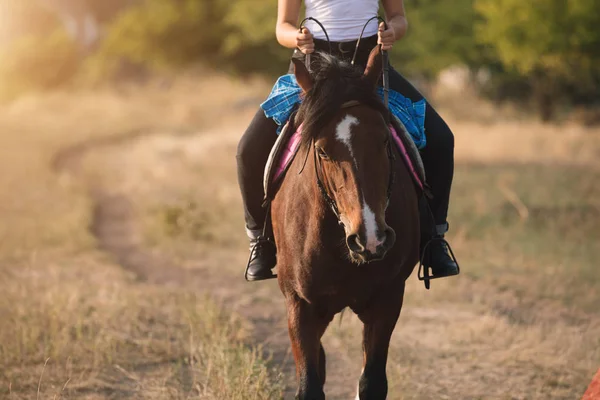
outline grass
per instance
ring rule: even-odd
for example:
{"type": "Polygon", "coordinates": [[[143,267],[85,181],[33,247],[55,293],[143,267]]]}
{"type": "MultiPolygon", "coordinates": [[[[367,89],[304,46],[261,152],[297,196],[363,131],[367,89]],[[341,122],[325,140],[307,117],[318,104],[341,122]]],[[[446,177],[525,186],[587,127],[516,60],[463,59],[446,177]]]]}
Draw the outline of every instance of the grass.
{"type": "MultiPolygon", "coordinates": [[[[578,167],[552,166],[535,163],[516,164],[508,163],[485,164],[469,162],[458,162],[453,195],[451,242],[464,268],[462,278],[433,282],[433,291],[425,292],[413,276],[410,281],[405,307],[392,344],[388,368],[391,399],[465,398],[472,399],[570,399],[581,395],[600,363],[600,316],[598,312],[600,273],[594,262],[600,257],[598,213],[598,172],[578,167]],[[505,186],[516,196],[527,211],[527,216],[521,216],[505,186]]],[[[178,175],[179,183],[169,182],[170,193],[180,193],[181,197],[162,204],[168,215],[175,214],[177,218],[166,218],[159,212],[161,201],[148,208],[148,235],[156,247],[193,260],[208,249],[213,252],[235,252],[234,242],[243,250],[244,237],[238,223],[242,210],[235,201],[216,201],[213,179],[223,185],[224,169],[213,178],[206,178],[204,162],[189,158],[190,176],[178,175]],[[194,181],[194,174],[204,177],[203,188],[192,188],[184,183],[194,181]],[[206,242],[197,243],[206,234],[212,235],[206,242]],[[190,250],[190,241],[195,243],[196,251],[190,250]],[[192,205],[190,198],[203,206],[192,205]]],[[[361,323],[347,314],[340,326],[336,320],[326,335],[325,344],[328,353],[341,354],[344,366],[335,373],[347,374],[350,365],[357,380],[360,361],[361,323]]],[[[233,171],[229,171],[230,185],[235,185],[233,171]]],[[[222,152],[232,152],[225,147],[222,152]]]]}
{"type": "Polygon", "coordinates": [[[474,278],[480,279],[496,286],[505,286],[531,300],[548,299],[560,301],[563,305],[594,313],[600,311],[597,306],[598,297],[597,290],[600,285],[600,272],[596,266],[600,251],[600,196],[600,172],[578,167],[561,167],[549,165],[497,165],[465,164],[458,167],[454,190],[452,219],[457,222],[460,236],[459,244],[466,266],[465,273],[474,278]]]}
{"type": "Polygon", "coordinates": [[[256,91],[256,84],[234,83],[219,77],[198,84],[195,78],[182,78],[176,82],[147,85],[144,89],[133,87],[77,92],[58,92],[38,97],[27,97],[0,109],[0,320],[0,398],[132,398],[268,399],[280,397],[279,377],[273,374],[262,350],[248,345],[249,335],[248,324],[236,314],[224,311],[222,304],[192,290],[140,282],[116,265],[112,259],[96,249],[96,241],[88,229],[92,217],[93,201],[88,192],[90,185],[102,184],[103,174],[88,168],[85,160],[70,159],[62,169],[55,170],[55,156],[61,150],[78,143],[113,138],[148,129],[198,130],[220,117],[226,105],[237,100],[231,93],[247,95],[256,91]],[[215,88],[232,87],[224,95],[215,95],[215,88]]]}
{"type": "Polygon", "coordinates": [[[117,267],[110,268],[87,257],[77,267],[61,265],[26,266],[8,275],[0,304],[3,326],[0,336],[0,378],[3,382],[0,394],[20,398],[32,398],[39,388],[44,397],[77,398],[96,393],[109,397],[176,398],[237,399],[274,398],[280,389],[269,373],[268,367],[259,350],[247,347],[244,342],[247,338],[243,323],[239,318],[225,312],[211,300],[188,292],[132,283],[117,267]]]}
{"type": "MultiPolygon", "coordinates": [[[[258,337],[244,312],[251,308],[253,324],[264,323],[257,341],[266,340],[266,351],[287,347],[284,308],[276,284],[242,285],[241,271],[247,252],[234,161],[237,139],[252,115],[230,105],[264,90],[263,86],[216,77],[204,81],[185,76],[172,83],[30,97],[0,109],[0,364],[0,397],[39,398],[150,398],[265,399],[286,396],[279,370],[281,359],[269,361],[261,347],[247,346],[258,337]],[[126,197],[133,204],[142,244],[157,255],[168,255],[182,271],[202,271],[185,285],[141,282],[96,248],[96,240],[89,231],[94,203],[89,187],[126,197]],[[52,170],[59,150],[90,139],[99,144],[82,159],[68,159],[60,170],[52,170]],[[113,146],[100,143],[141,131],[152,135],[124,140],[113,146]],[[234,109],[234,118],[224,112],[234,109]]],[[[409,282],[404,311],[391,345],[389,365],[390,399],[568,399],[580,397],[600,362],[600,316],[597,309],[600,272],[594,263],[600,256],[599,168],[600,130],[571,124],[552,126],[524,120],[507,120],[489,111],[483,120],[448,118],[457,138],[457,167],[451,209],[451,242],[463,265],[462,277],[433,282],[433,289],[427,293],[413,276],[409,282]]],[[[326,390],[331,398],[348,398],[354,390],[360,369],[360,322],[349,314],[332,325],[324,340],[330,368],[326,390]]]]}
{"type": "MultiPolygon", "coordinates": [[[[452,199],[450,240],[463,265],[462,277],[434,282],[431,292],[425,292],[413,276],[410,281],[404,310],[392,343],[388,368],[391,399],[549,399],[567,399],[580,397],[599,364],[600,316],[598,312],[600,273],[594,263],[600,256],[599,165],[594,155],[600,151],[600,130],[575,125],[551,126],[529,121],[477,120],[450,120],[457,137],[457,165],[452,199]]],[[[153,192],[130,191],[143,217],[147,244],[181,259],[230,259],[236,253],[238,263],[219,265],[236,277],[245,254],[245,242],[233,160],[236,142],[225,139],[206,153],[189,150],[205,142],[205,134],[187,139],[174,147],[178,162],[154,160],[143,176],[152,181],[153,192]],[[174,171],[167,179],[155,176],[151,171],[163,168],[174,171]]],[[[340,325],[336,319],[325,336],[325,348],[333,356],[327,391],[334,398],[347,397],[356,383],[360,366],[361,323],[347,314],[340,325]]],[[[274,287],[269,296],[281,296],[274,287]]]]}

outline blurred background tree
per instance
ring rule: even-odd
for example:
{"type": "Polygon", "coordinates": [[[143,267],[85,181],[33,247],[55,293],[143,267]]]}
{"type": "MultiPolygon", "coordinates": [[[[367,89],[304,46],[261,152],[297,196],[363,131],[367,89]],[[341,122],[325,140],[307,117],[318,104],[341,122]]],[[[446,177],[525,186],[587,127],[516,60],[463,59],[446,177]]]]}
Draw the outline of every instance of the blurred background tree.
{"type": "Polygon", "coordinates": [[[280,75],[286,71],[292,51],[281,47],[275,39],[275,29],[277,13],[277,8],[275,4],[266,7],[262,0],[242,0],[231,3],[225,22],[228,34],[224,39],[223,54],[227,64],[234,66],[239,70],[242,66],[241,72],[260,72],[272,75],[280,75]]]}
{"type": "MultiPolygon", "coordinates": [[[[24,0],[7,2],[0,3],[0,52],[4,64],[0,69],[0,82],[26,82],[26,84],[11,84],[10,97],[21,91],[44,89],[68,82],[75,75],[101,80],[148,71],[178,70],[196,64],[201,64],[234,74],[258,73],[273,76],[285,73],[291,51],[278,45],[275,38],[276,3],[256,0],[24,0]]],[[[596,0],[456,0],[451,2],[440,0],[414,0],[406,4],[409,22],[409,35],[393,50],[392,59],[396,67],[406,75],[433,82],[444,71],[451,67],[461,66],[469,72],[471,87],[494,100],[535,104],[535,111],[545,120],[554,117],[557,109],[566,110],[574,106],[599,106],[600,76],[600,13],[596,0]]]]}
{"type": "Polygon", "coordinates": [[[193,0],[148,0],[134,5],[119,13],[108,25],[104,39],[93,61],[99,64],[102,71],[111,75],[119,65],[132,65],[161,70],[169,68],[179,68],[194,62],[214,63],[221,51],[222,39],[226,34],[223,20],[227,14],[227,2],[222,0],[199,1],[193,0]]]}
{"type": "Polygon", "coordinates": [[[483,18],[476,26],[477,37],[481,42],[493,47],[502,64],[510,73],[517,74],[528,81],[542,118],[548,121],[554,114],[554,110],[559,99],[573,103],[584,102],[590,100],[589,96],[595,92],[598,97],[598,77],[600,77],[600,9],[597,0],[533,0],[529,1],[513,0],[475,0],[475,9],[483,18]]]}
{"type": "Polygon", "coordinates": [[[485,48],[476,42],[474,31],[474,27],[478,17],[473,6],[473,0],[455,0],[451,2],[439,0],[417,0],[406,5],[409,24],[409,28],[406,38],[398,44],[398,48],[394,50],[393,59],[398,68],[410,75],[419,75],[428,79],[434,79],[444,69],[454,65],[464,65],[474,70],[489,62],[485,48]]]}

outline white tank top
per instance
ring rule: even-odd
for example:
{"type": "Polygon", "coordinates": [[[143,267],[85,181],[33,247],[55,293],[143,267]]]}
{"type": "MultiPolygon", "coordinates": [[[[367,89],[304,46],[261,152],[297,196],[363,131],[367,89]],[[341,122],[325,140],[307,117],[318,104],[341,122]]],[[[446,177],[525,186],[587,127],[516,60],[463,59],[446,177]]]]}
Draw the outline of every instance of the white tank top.
{"type": "MultiPolygon", "coordinates": [[[[358,39],[365,23],[371,18],[378,15],[379,5],[379,0],[305,0],[306,10],[306,17],[312,17],[321,22],[327,31],[331,41],[336,42],[350,41],[358,39]]],[[[327,39],[321,28],[314,21],[307,21],[305,25],[317,39],[327,39]]],[[[363,37],[368,37],[377,34],[378,28],[378,21],[372,20],[365,30],[363,37]]]]}

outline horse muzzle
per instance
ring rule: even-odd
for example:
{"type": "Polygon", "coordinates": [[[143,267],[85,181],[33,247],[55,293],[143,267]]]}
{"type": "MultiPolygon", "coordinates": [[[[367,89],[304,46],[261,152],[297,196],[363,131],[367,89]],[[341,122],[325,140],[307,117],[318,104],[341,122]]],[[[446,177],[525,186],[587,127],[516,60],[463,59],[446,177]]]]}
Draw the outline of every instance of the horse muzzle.
{"type": "Polygon", "coordinates": [[[359,263],[367,263],[375,261],[382,260],[395,243],[396,237],[394,230],[388,227],[380,234],[378,234],[376,240],[369,242],[358,234],[352,234],[347,236],[346,241],[348,247],[352,258],[359,263]]]}

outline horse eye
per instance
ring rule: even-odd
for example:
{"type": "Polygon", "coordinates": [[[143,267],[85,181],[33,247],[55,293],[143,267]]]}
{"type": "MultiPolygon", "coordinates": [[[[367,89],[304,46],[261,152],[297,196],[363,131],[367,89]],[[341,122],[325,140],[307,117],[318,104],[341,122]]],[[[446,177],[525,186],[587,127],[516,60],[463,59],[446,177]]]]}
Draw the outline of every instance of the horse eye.
{"type": "Polygon", "coordinates": [[[316,150],[319,157],[325,160],[329,159],[329,158],[325,151],[320,147],[316,146],[316,150]]]}

